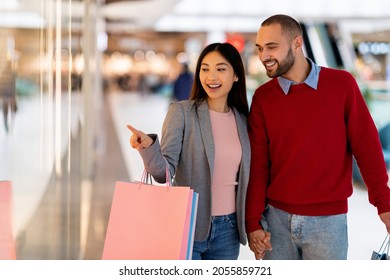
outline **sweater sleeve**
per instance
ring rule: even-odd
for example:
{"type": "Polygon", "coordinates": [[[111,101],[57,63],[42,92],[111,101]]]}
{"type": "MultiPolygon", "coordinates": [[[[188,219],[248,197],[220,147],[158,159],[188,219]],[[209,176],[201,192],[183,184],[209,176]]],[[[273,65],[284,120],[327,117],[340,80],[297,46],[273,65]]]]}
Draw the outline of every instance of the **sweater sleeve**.
{"type": "Polygon", "coordinates": [[[261,107],[258,96],[259,93],[255,93],[251,107],[251,111],[248,118],[248,132],[251,145],[251,161],[250,174],[247,193],[246,206],[246,228],[247,234],[261,228],[260,223],[263,211],[264,211],[266,203],[266,191],[269,180],[269,143],[261,107]]]}
{"type": "Polygon", "coordinates": [[[349,74],[348,83],[351,89],[347,99],[346,121],[348,137],[352,152],[360,169],[361,173],[368,190],[368,195],[370,203],[374,205],[377,209],[379,214],[390,211],[390,190],[388,186],[388,177],[378,131],[373,120],[356,82],[353,77],[349,74]]]}

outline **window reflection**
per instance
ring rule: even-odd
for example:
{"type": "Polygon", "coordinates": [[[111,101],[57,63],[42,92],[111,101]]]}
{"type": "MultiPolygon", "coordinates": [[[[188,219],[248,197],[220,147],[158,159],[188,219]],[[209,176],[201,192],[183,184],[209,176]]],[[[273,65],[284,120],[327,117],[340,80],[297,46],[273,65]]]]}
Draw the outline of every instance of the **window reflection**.
{"type": "Polygon", "coordinates": [[[82,126],[80,122],[83,112],[82,104],[81,83],[83,59],[80,41],[80,30],[75,30],[71,17],[74,7],[71,0],[13,1],[0,5],[0,16],[10,20],[0,22],[0,100],[1,108],[0,139],[0,181],[9,183],[12,187],[12,201],[7,201],[13,205],[11,229],[16,246],[16,259],[78,259],[80,252],[80,232],[81,166],[82,159],[81,146],[82,126]]]}

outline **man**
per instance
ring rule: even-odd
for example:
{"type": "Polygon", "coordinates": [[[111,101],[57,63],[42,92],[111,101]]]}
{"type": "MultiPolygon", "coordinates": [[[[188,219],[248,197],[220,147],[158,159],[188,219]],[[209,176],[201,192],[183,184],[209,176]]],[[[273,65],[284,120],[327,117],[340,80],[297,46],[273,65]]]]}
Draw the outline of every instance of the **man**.
{"type": "Polygon", "coordinates": [[[352,195],[352,155],[356,159],[368,189],[370,203],[376,207],[381,220],[385,225],[386,229],[390,234],[390,190],[387,184],[388,178],[377,130],[356,82],[351,74],[345,71],[320,67],[304,56],[302,31],[298,22],[287,15],[274,15],[264,21],[258,32],[256,42],[259,58],[263,64],[269,77],[274,78],[258,88],[253,97],[249,119],[249,134],[252,152],[251,173],[248,189],[246,213],[246,227],[250,247],[257,259],[347,259],[348,242],[347,229],[347,199],[352,195]],[[264,241],[271,233],[272,251],[270,244],[264,241]]]}

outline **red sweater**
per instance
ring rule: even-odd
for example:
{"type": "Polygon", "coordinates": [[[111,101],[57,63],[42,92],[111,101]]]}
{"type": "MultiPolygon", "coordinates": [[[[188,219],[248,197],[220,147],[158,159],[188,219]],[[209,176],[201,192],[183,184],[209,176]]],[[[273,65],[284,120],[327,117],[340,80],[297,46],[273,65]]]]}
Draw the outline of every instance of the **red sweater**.
{"type": "Polygon", "coordinates": [[[346,213],[348,209],[347,200],[352,194],[352,155],[355,156],[368,190],[370,203],[377,207],[379,213],[390,211],[390,190],[387,185],[388,177],[377,129],[370,114],[356,82],[352,75],[345,71],[322,67],[319,76],[318,89],[314,89],[305,84],[292,85],[287,95],[281,90],[276,77],[258,88],[253,97],[249,119],[249,133],[252,155],[250,176],[247,195],[246,214],[246,223],[247,233],[260,228],[259,221],[267,203],[292,214],[315,216],[332,215],[346,213]]]}

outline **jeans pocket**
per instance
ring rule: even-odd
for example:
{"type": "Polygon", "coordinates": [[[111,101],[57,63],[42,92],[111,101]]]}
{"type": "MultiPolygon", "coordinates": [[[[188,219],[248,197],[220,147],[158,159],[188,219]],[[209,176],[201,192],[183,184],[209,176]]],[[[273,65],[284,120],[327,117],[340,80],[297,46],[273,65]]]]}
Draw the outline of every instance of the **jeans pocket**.
{"type": "Polygon", "coordinates": [[[227,221],[232,228],[237,228],[237,220],[235,216],[229,216],[228,218],[227,216],[227,221]]]}

